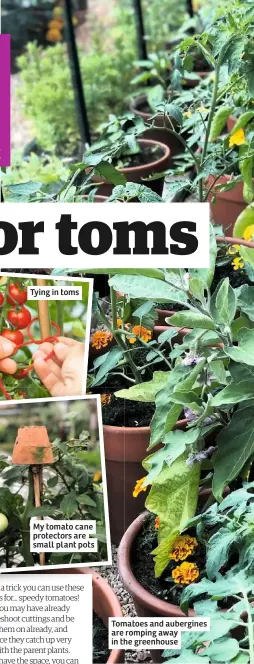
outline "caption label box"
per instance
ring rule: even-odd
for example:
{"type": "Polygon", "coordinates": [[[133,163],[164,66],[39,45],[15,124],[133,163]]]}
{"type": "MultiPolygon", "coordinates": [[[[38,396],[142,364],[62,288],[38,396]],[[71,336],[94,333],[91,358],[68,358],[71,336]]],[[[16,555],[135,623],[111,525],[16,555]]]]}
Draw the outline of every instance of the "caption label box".
{"type": "Polygon", "coordinates": [[[52,519],[41,521],[34,517],[30,521],[30,548],[31,552],[63,552],[67,551],[72,552],[98,552],[98,542],[96,538],[91,536],[96,534],[96,520],[58,520],[52,519]]]}

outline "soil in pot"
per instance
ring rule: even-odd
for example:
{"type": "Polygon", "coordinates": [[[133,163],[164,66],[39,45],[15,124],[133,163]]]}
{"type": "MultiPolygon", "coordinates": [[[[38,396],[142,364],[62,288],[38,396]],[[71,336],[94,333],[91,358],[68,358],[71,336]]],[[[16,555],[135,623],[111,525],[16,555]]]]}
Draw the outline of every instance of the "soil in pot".
{"type": "Polygon", "coordinates": [[[93,664],[103,664],[107,662],[109,658],[110,652],[108,648],[108,630],[103,622],[95,612],[93,612],[93,664]]]}
{"type": "MultiPolygon", "coordinates": [[[[180,565],[182,561],[171,560],[167,569],[160,578],[155,578],[154,573],[154,560],[151,554],[157,545],[157,539],[155,525],[155,520],[153,515],[149,515],[139,532],[134,542],[132,553],[132,570],[135,577],[144,588],[158,598],[165,601],[179,606],[182,593],[185,586],[181,584],[175,584],[171,575],[173,569],[180,565]]],[[[205,551],[200,545],[196,550],[193,556],[189,556],[187,561],[196,563],[199,569],[203,570],[205,566],[205,551]]],[[[195,538],[195,530],[189,530],[187,534],[195,538]]]]}
{"type": "MultiPolygon", "coordinates": [[[[137,182],[146,186],[158,194],[162,196],[164,181],[164,171],[168,169],[169,165],[169,161],[170,151],[167,145],[161,142],[161,137],[155,140],[139,139],[137,142],[140,148],[140,152],[133,155],[129,155],[117,160],[114,164],[124,175],[128,182],[137,182]],[[155,174],[163,174],[157,179],[153,180],[146,179],[155,174]]],[[[94,176],[93,180],[99,185],[98,195],[109,196],[112,192],[113,186],[104,179],[94,176]]]]}

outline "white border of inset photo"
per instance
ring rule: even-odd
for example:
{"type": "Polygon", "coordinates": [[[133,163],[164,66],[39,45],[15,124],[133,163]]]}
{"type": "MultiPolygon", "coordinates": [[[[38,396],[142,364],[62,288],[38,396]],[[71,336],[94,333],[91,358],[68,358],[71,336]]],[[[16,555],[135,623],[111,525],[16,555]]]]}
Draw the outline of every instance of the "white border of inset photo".
{"type": "MultiPolygon", "coordinates": [[[[89,400],[95,399],[97,403],[97,412],[101,463],[101,467],[103,486],[103,491],[104,509],[106,532],[107,554],[107,560],[95,562],[52,565],[48,565],[29,567],[0,568],[0,575],[8,573],[12,574],[27,571],[39,572],[40,570],[65,569],[88,567],[95,567],[112,565],[112,555],[110,531],[109,517],[108,504],[107,485],[105,457],[103,433],[102,414],[100,395],[80,395],[82,396],[62,397],[55,397],[39,399],[29,399],[23,400],[25,404],[30,403],[39,403],[57,401],[68,401],[89,400]]],[[[6,402],[8,406],[12,404],[17,405],[17,400],[10,400],[6,402]]],[[[18,403],[23,403],[20,400],[18,403]]]]}
{"type": "MultiPolygon", "coordinates": [[[[84,342],[84,371],[82,385],[82,394],[86,394],[87,374],[88,369],[89,349],[90,336],[91,320],[92,310],[93,288],[93,278],[72,277],[61,275],[63,276],[56,276],[49,274],[32,274],[20,272],[20,273],[0,271],[0,277],[13,277],[21,279],[23,278],[27,279],[42,279],[56,281],[69,281],[73,283],[78,281],[79,282],[88,283],[89,287],[87,309],[86,332],[84,342]]],[[[37,398],[38,401],[43,399],[37,398]]]]}

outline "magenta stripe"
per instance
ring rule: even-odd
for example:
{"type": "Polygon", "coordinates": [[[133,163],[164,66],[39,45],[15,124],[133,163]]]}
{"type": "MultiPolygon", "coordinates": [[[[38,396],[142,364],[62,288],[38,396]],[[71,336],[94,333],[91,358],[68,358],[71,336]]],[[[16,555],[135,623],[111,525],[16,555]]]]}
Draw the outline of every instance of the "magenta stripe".
{"type": "Polygon", "coordinates": [[[0,34],[0,95],[1,99],[0,104],[0,166],[10,166],[10,35],[6,34],[0,34]]]}

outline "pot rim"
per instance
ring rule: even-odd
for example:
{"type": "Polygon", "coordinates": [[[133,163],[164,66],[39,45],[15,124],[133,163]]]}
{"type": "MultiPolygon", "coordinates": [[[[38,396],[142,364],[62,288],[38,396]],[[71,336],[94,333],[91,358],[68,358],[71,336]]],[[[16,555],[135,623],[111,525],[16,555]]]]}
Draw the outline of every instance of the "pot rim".
{"type": "Polygon", "coordinates": [[[156,166],[164,161],[169,158],[170,154],[170,150],[168,146],[161,142],[156,140],[148,139],[137,139],[137,143],[141,143],[147,145],[157,146],[163,150],[163,156],[147,164],[132,167],[132,166],[116,169],[123,173],[128,173],[131,171],[137,172],[141,170],[144,171],[150,170],[152,167],[156,166]]]}
{"type": "MultiPolygon", "coordinates": [[[[101,575],[90,568],[81,568],[80,571],[84,574],[92,574],[92,584],[96,587],[100,588],[103,594],[108,595],[112,609],[111,615],[108,617],[122,617],[122,611],[121,607],[120,602],[114,591],[108,582],[101,575]]],[[[119,661],[120,653],[123,652],[119,649],[114,649],[110,651],[109,657],[107,660],[107,664],[114,664],[119,661]]],[[[105,626],[108,628],[108,625],[105,626]]]]}
{"type": "MultiPolygon", "coordinates": [[[[108,432],[112,432],[113,428],[114,429],[116,433],[122,433],[124,430],[129,432],[131,435],[135,435],[136,432],[143,433],[149,433],[150,431],[150,426],[142,427],[127,427],[123,426],[123,427],[112,425],[103,425],[103,430],[105,430],[108,432]]],[[[182,426],[186,425],[187,421],[189,421],[185,418],[181,418],[183,419],[177,421],[176,426],[177,424],[182,426]]]]}
{"type": "MultiPolygon", "coordinates": [[[[175,617],[182,618],[187,616],[181,611],[179,606],[165,601],[158,598],[143,587],[133,574],[131,566],[131,552],[135,539],[149,515],[149,512],[143,512],[136,518],[128,528],[123,536],[118,549],[118,568],[125,587],[132,597],[145,606],[145,608],[157,613],[159,616],[166,617],[175,617]]],[[[194,610],[190,610],[187,615],[194,616],[194,610]]]]}

